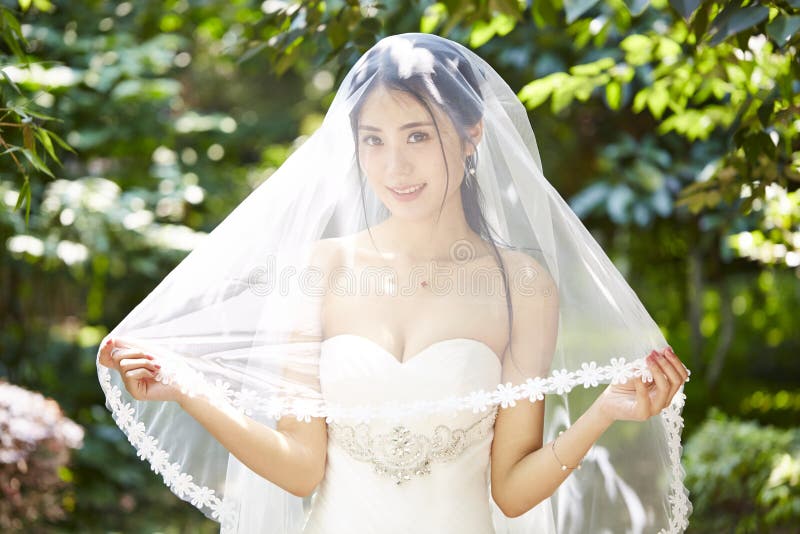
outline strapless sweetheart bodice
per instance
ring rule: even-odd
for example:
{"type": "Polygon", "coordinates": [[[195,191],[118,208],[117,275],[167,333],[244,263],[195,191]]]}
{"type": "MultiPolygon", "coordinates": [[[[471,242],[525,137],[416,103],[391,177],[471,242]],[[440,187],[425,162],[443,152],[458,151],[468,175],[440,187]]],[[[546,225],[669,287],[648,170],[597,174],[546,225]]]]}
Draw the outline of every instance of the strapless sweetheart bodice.
{"type": "MultiPolygon", "coordinates": [[[[436,412],[361,421],[357,419],[339,419],[328,424],[328,444],[325,476],[311,499],[311,510],[303,534],[433,533],[493,534],[489,489],[489,464],[493,425],[498,410],[495,405],[484,411],[436,412]]],[[[452,338],[433,343],[404,362],[370,339],[354,334],[340,334],[322,341],[319,370],[321,392],[326,401],[345,407],[367,406],[373,403],[422,403],[447,397],[461,397],[480,389],[492,391],[500,380],[501,365],[495,352],[483,342],[469,338],[452,338]]]]}

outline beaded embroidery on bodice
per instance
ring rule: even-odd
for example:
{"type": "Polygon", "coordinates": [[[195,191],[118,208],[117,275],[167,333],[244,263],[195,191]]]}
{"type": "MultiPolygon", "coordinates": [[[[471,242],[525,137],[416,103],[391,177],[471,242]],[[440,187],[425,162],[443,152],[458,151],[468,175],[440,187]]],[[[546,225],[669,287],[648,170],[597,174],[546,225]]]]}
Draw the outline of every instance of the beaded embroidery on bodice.
{"type": "MultiPolygon", "coordinates": [[[[490,450],[497,405],[476,414],[470,410],[369,421],[338,420],[329,424],[326,473],[311,501],[311,510],[303,534],[443,532],[470,534],[493,533],[489,488],[490,450]]],[[[492,391],[500,380],[501,365],[495,352],[486,344],[471,338],[451,338],[434,343],[403,363],[371,339],[351,334],[339,334],[323,341],[319,365],[320,387],[326,401],[353,407],[376,402],[412,402],[439,399],[443,396],[462,396],[479,389],[492,391]]]]}

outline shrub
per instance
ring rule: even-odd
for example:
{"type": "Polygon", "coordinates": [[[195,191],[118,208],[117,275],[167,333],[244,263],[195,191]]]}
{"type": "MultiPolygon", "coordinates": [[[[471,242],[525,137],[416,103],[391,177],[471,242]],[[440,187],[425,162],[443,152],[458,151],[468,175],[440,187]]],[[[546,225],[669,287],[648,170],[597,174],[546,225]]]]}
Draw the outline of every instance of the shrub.
{"type": "Polygon", "coordinates": [[[694,510],[691,520],[691,532],[728,532],[743,533],[768,532],[773,533],[794,532],[800,522],[800,429],[782,429],[772,426],[762,426],[753,421],[743,421],[728,417],[716,408],[712,408],[703,424],[687,441],[684,452],[684,462],[686,469],[686,484],[690,491],[694,510]]]}
{"type": "Polygon", "coordinates": [[[65,518],[64,503],[70,501],[64,490],[68,488],[69,472],[66,467],[69,457],[69,449],[81,447],[84,433],[82,428],[64,416],[56,401],[0,380],[0,492],[0,532],[15,532],[25,530],[44,521],[53,522],[65,518]]]}

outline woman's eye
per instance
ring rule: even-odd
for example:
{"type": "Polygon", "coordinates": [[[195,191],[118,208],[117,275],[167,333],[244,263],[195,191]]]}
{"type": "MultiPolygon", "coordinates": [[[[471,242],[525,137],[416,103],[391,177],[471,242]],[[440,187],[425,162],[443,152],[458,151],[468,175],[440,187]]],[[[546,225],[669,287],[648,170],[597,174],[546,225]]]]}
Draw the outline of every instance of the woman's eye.
{"type": "Polygon", "coordinates": [[[380,139],[375,136],[371,135],[363,138],[362,140],[365,144],[370,145],[375,145],[380,144],[380,139]]]}
{"type": "Polygon", "coordinates": [[[426,140],[429,137],[427,133],[421,132],[414,132],[410,137],[410,139],[414,142],[418,142],[426,140]]]}

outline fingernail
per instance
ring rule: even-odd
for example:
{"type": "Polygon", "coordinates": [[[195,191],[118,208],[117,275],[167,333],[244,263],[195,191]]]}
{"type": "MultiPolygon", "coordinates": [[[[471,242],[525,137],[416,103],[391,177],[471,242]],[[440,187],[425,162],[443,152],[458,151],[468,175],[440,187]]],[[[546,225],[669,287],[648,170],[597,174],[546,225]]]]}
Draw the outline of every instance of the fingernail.
{"type": "Polygon", "coordinates": [[[160,369],[161,367],[160,365],[156,364],[155,363],[155,367],[160,369]]]}

